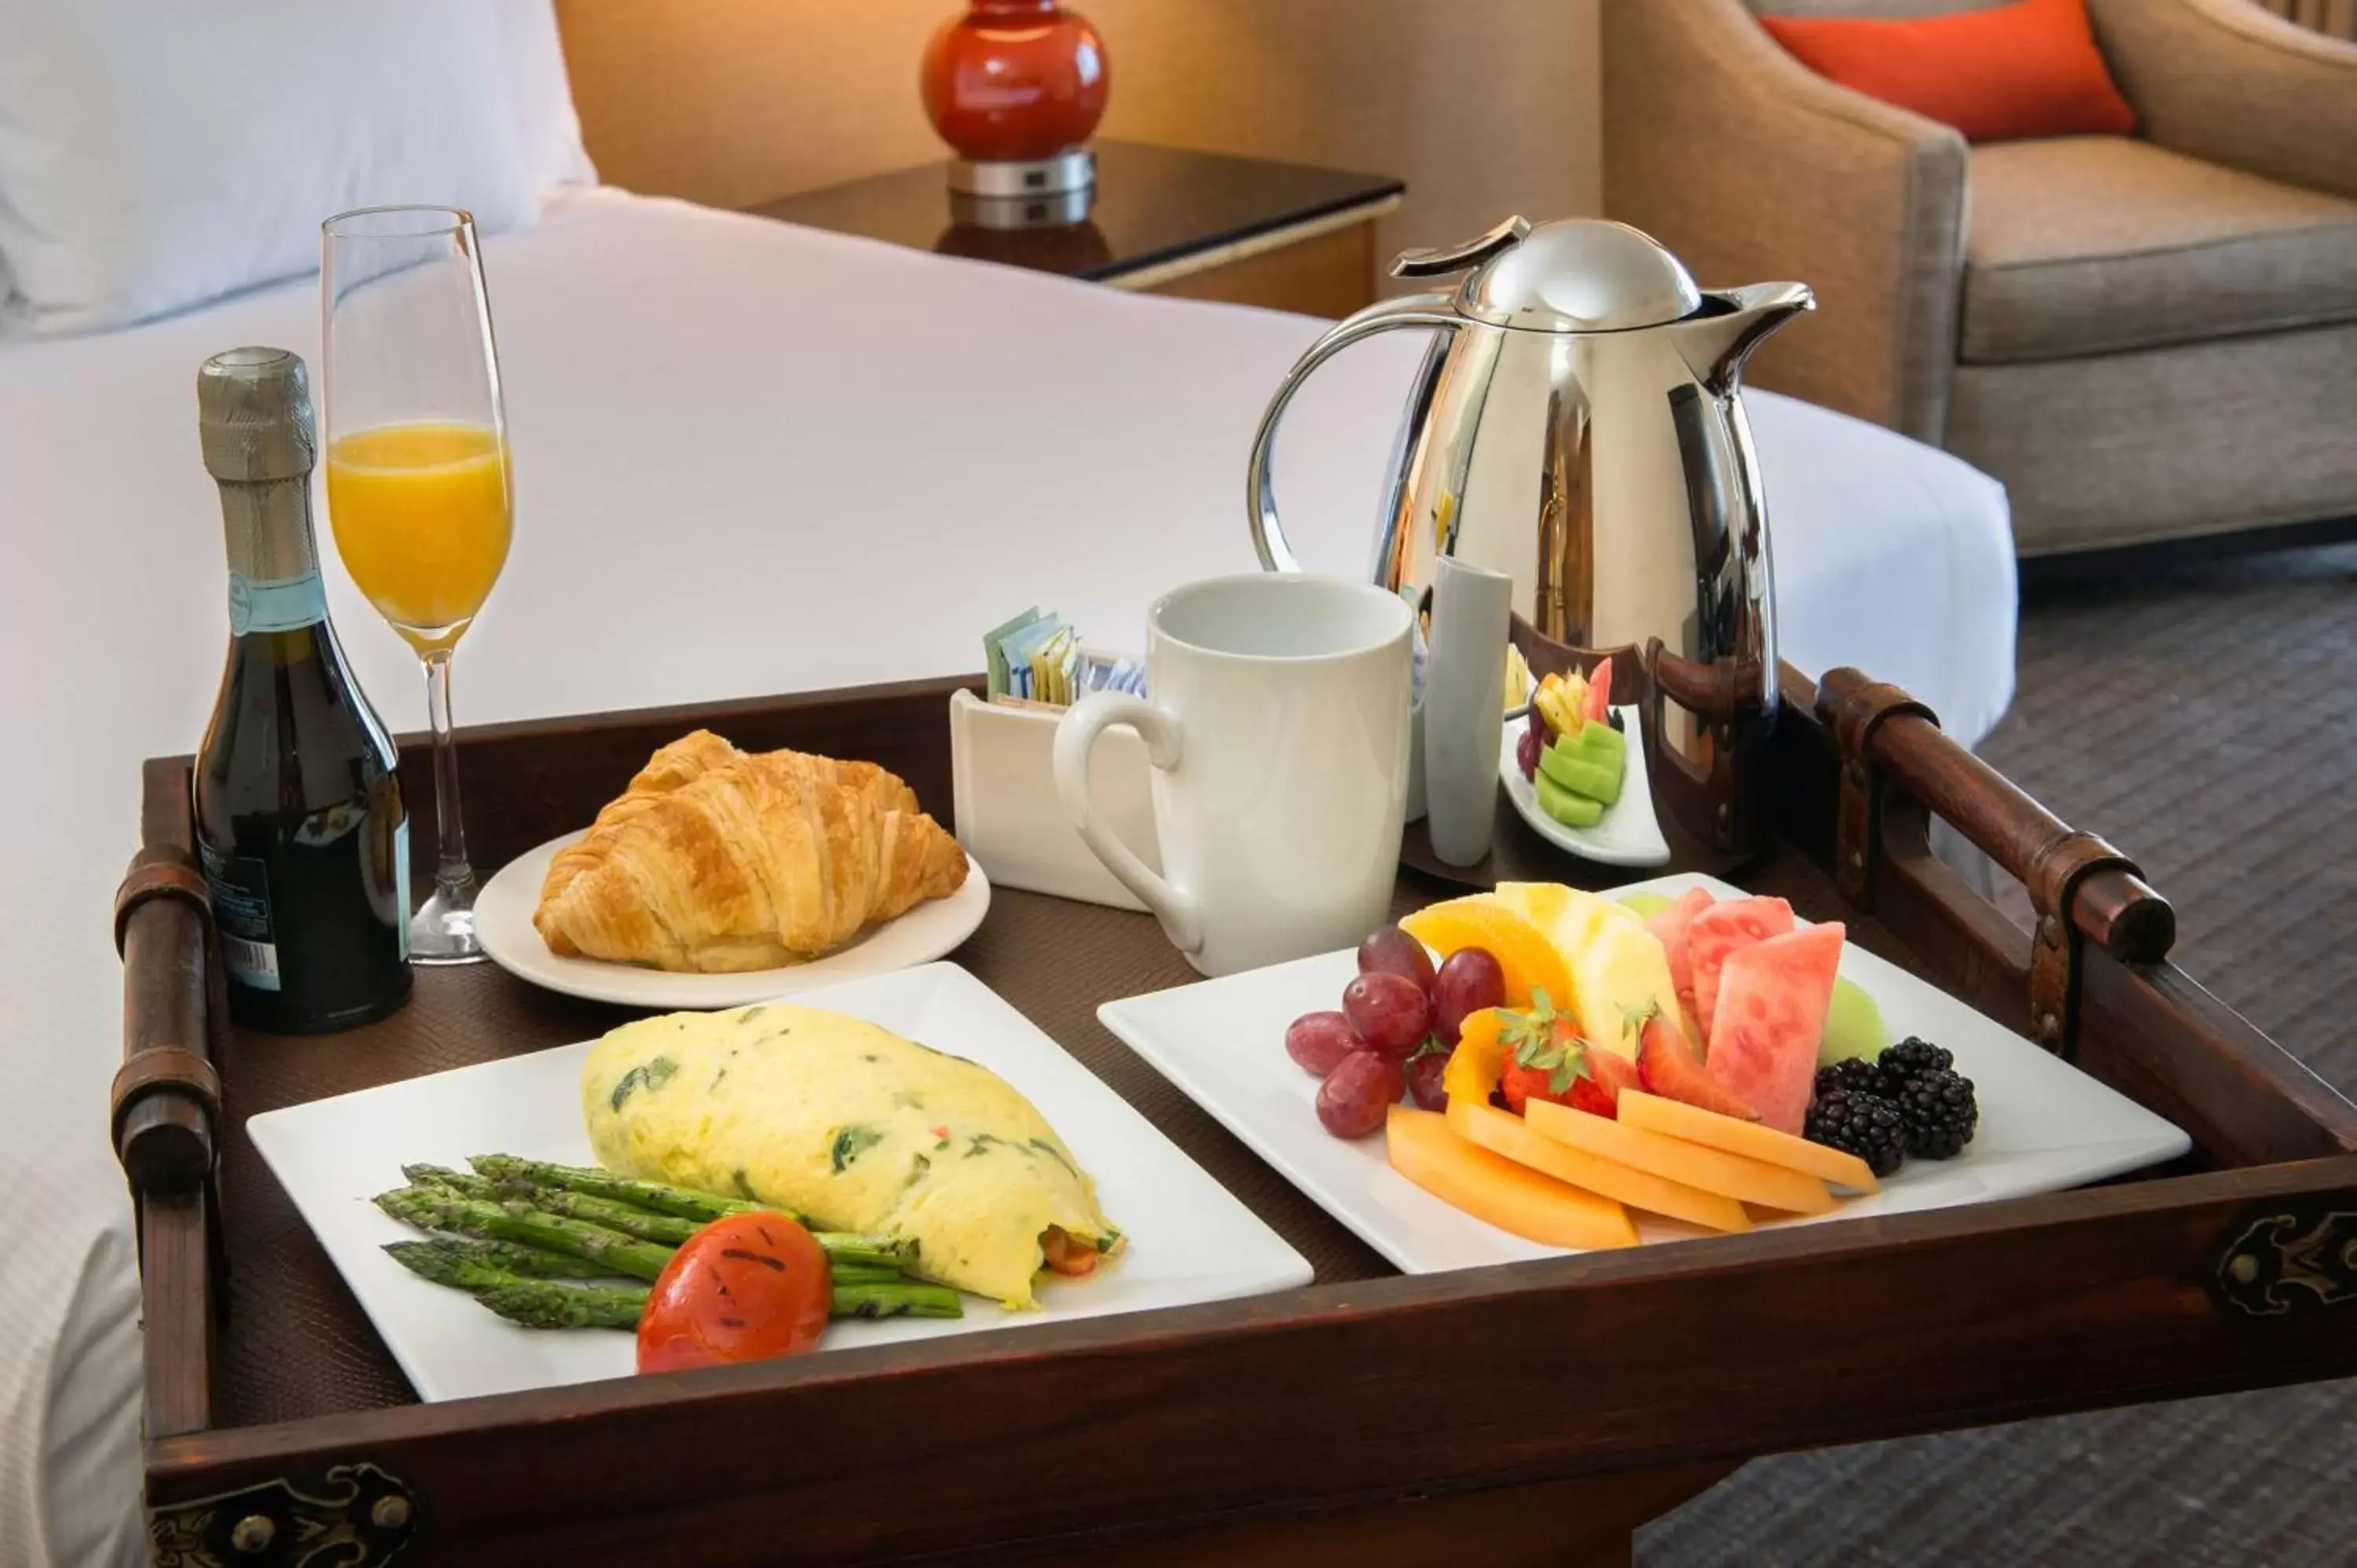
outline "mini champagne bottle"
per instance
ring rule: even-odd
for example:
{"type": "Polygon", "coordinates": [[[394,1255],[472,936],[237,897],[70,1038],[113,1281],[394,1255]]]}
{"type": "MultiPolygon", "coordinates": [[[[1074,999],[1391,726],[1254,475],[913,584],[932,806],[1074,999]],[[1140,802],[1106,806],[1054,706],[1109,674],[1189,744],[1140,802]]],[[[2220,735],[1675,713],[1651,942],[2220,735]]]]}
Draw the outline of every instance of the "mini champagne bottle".
{"type": "Polygon", "coordinates": [[[231,1017],[246,1026],[278,1033],[322,1033],[356,1026],[394,1011],[410,993],[407,822],[390,738],[354,680],[328,619],[311,516],[310,482],[317,435],[304,361],[285,349],[246,347],[214,356],[198,372],[199,430],[205,464],[219,484],[227,544],[231,640],[224,674],[194,772],[196,837],[219,930],[231,1017]]]}

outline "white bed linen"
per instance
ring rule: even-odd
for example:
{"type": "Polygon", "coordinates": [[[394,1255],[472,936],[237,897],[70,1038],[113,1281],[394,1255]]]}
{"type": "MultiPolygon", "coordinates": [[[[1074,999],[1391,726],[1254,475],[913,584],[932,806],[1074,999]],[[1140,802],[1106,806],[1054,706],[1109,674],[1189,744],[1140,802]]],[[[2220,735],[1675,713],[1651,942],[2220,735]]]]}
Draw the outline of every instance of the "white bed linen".
{"type": "MultiPolygon", "coordinates": [[[[1032,602],[1063,610],[1098,644],[1136,647],[1148,600],[1178,581],[1253,566],[1242,507],[1243,456],[1265,395],[1321,327],[1302,317],[1141,297],[603,190],[562,196],[535,228],[487,242],[517,471],[518,533],[505,577],[456,664],[462,723],[778,692],[972,670],[981,629],[1032,602]]],[[[125,1205],[102,1129],[120,1028],[107,900],[135,842],[137,759],[193,747],[211,702],[225,632],[221,522],[193,433],[193,372],[205,354],[249,341],[317,353],[316,289],[304,281],[127,332],[0,349],[0,518],[10,562],[1,628],[10,750],[0,781],[10,873],[0,911],[0,1058],[11,1092],[0,1177],[0,1563],[104,1562],[103,1531],[135,1508],[135,1400],[125,1205]]],[[[1918,693],[1968,742],[1996,721],[2012,692],[2014,596],[2010,532],[2001,490],[1964,465],[1884,431],[1765,393],[1749,398],[1773,516],[1783,652],[1805,669],[1855,661],[1918,693]]],[[[1414,344],[1358,349],[1315,379],[1288,417],[1278,476],[1289,532],[1313,568],[1360,571],[1414,344]]],[[[394,725],[422,725],[420,683],[408,655],[343,578],[328,548],[331,609],[366,690],[394,725]]]]}

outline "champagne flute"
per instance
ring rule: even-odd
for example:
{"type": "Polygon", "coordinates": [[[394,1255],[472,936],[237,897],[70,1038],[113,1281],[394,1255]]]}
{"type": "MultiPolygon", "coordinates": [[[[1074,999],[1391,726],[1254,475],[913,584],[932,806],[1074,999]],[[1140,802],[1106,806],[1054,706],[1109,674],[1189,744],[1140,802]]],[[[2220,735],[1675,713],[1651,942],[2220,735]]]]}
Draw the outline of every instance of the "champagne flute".
{"type": "Polygon", "coordinates": [[[330,521],[339,554],[353,582],[423,660],[433,737],[438,855],[435,891],[410,922],[410,954],[417,963],[464,963],[484,956],[473,925],[477,883],[468,859],[452,734],[450,667],[456,644],[480,610],[505,563],[511,537],[512,490],[493,329],[472,217],[450,208],[404,205],[339,213],[323,224],[325,466],[330,521]]]}

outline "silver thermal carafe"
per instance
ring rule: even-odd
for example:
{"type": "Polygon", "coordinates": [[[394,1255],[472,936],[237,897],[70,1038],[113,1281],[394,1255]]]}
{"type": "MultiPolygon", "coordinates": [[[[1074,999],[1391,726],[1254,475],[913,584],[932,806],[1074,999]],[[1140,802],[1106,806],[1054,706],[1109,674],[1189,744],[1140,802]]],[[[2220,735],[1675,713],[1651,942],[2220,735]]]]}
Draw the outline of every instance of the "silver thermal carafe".
{"type": "Polygon", "coordinates": [[[1651,800],[1624,799],[1618,810],[1652,810],[1681,867],[1727,870],[1759,853],[1767,836],[1765,750],[1778,700],[1767,514],[1738,386],[1745,359],[1773,329],[1814,304],[1805,285],[1781,282],[1703,293],[1674,257],[1641,231],[1607,220],[1568,220],[1533,226],[1517,216],[1465,245],[1402,254],[1392,270],[1403,278],[1467,274],[1453,291],[1414,294],[1376,304],[1336,325],[1302,358],[1273,396],[1255,437],[1247,478],[1250,526],[1265,568],[1298,570],[1279,521],[1271,473],[1275,431],[1289,401],[1310,372],[1348,344],[1394,328],[1437,329],[1411,386],[1374,543],[1372,577],[1427,605],[1437,561],[1446,555],[1513,577],[1516,634],[1534,671],[1585,669],[1611,657],[1613,702],[1637,709],[1651,800]]]}

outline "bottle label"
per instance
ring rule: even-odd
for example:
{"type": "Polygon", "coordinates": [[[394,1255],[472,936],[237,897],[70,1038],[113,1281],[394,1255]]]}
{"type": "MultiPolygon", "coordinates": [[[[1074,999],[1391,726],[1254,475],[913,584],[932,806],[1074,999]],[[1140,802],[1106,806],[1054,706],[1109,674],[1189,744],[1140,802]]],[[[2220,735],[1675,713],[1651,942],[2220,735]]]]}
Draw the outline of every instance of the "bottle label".
{"type": "Polygon", "coordinates": [[[274,579],[251,578],[233,570],[230,573],[229,603],[231,636],[293,630],[324,622],[327,611],[322,577],[316,569],[297,576],[274,579]]]}
{"type": "Polygon", "coordinates": [[[199,854],[221,942],[224,968],[231,981],[255,990],[276,992],[282,989],[266,867],[258,857],[224,856],[209,844],[199,844],[199,854]]]}

